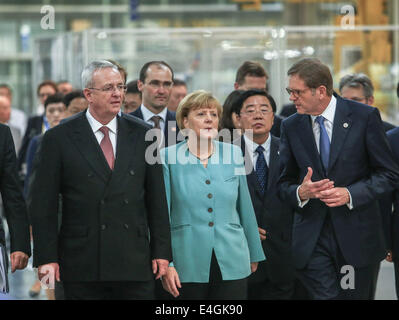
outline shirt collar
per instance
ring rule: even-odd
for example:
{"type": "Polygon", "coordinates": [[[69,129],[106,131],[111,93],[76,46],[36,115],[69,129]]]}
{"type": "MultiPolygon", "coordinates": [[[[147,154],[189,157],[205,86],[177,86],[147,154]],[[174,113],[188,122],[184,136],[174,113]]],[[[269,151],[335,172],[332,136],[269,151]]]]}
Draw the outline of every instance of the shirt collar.
{"type": "MultiPolygon", "coordinates": [[[[256,153],[256,150],[259,145],[249,138],[244,134],[244,140],[248,149],[254,154],[256,153]]],[[[266,141],[262,144],[261,145],[264,149],[265,151],[270,149],[271,141],[271,135],[269,132],[269,135],[266,141]]]]}
{"type": "Polygon", "coordinates": [[[146,107],[142,104],[141,106],[141,110],[143,115],[143,120],[147,122],[152,120],[149,120],[154,116],[159,116],[162,118],[163,122],[166,122],[167,108],[165,107],[160,113],[156,114],[151,111],[146,107]]]}
{"type": "MultiPolygon", "coordinates": [[[[90,112],[90,108],[88,108],[86,114],[86,116],[93,131],[95,133],[102,127],[105,125],[102,124],[94,118],[90,112]]],[[[109,129],[109,130],[115,134],[116,134],[117,126],[117,117],[115,116],[109,123],[104,126],[108,127],[109,129]]]]}
{"type": "MultiPolygon", "coordinates": [[[[322,116],[330,122],[333,123],[335,114],[337,101],[333,94],[327,107],[323,112],[321,115],[322,116]]],[[[312,121],[313,124],[317,116],[311,115],[312,121]]]]}

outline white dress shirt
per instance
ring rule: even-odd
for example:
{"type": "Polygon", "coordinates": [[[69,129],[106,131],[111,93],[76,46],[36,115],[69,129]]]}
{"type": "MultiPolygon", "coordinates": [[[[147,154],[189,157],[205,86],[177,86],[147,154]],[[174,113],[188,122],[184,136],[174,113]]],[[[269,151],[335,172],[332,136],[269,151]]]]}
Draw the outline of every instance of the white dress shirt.
{"type": "MultiPolygon", "coordinates": [[[[334,119],[335,115],[337,100],[333,95],[327,107],[320,116],[324,116],[324,125],[331,144],[334,119]]],[[[320,127],[316,120],[317,116],[311,115],[312,124],[312,128],[318,152],[320,153],[320,127]]],[[[301,201],[299,197],[299,185],[296,192],[297,196],[299,207],[304,207],[308,203],[309,199],[305,200],[306,201],[301,201]]],[[[348,189],[347,189],[350,199],[350,203],[347,204],[348,208],[353,209],[352,198],[348,189]]]]}
{"type": "MultiPolygon", "coordinates": [[[[249,138],[244,134],[244,140],[246,145],[246,149],[249,151],[249,155],[253,165],[255,172],[256,170],[256,162],[258,158],[258,154],[256,150],[259,145],[249,138]]],[[[270,154],[271,138],[271,134],[270,133],[266,141],[262,144],[261,145],[264,149],[263,155],[269,168],[270,154]]]]}
{"type": "MultiPolygon", "coordinates": [[[[96,138],[99,144],[100,144],[104,136],[104,135],[99,129],[104,126],[103,124],[102,124],[94,118],[90,112],[90,107],[89,107],[86,112],[86,116],[96,138]]],[[[116,160],[116,153],[117,131],[117,117],[115,116],[109,123],[105,125],[109,129],[109,135],[112,146],[113,147],[114,157],[116,160]]]]}
{"type": "Polygon", "coordinates": [[[141,110],[143,115],[143,120],[149,124],[153,127],[154,127],[155,123],[151,120],[150,120],[153,116],[157,116],[161,117],[160,122],[160,127],[162,132],[164,132],[166,120],[167,110],[166,106],[160,113],[156,114],[151,111],[142,104],[141,106],[141,110]]]}

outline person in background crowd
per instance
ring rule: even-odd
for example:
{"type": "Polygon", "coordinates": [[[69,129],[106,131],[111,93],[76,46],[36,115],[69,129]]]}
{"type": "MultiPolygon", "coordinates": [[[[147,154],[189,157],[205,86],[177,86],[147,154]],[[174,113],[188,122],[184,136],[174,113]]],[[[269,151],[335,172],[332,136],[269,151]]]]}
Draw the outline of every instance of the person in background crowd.
{"type": "Polygon", "coordinates": [[[222,109],[222,114],[221,125],[222,129],[229,129],[231,136],[229,141],[226,140],[225,142],[231,142],[239,138],[241,134],[241,130],[240,123],[235,112],[233,108],[235,103],[240,99],[241,94],[246,91],[240,90],[233,90],[227,97],[224,102],[222,109]]]}
{"type": "Polygon", "coordinates": [[[187,87],[186,83],[182,80],[178,79],[174,79],[169,101],[167,107],[169,111],[176,112],[178,106],[180,102],[187,94],[187,87]]]}
{"type": "Polygon", "coordinates": [[[164,61],[151,61],[144,64],[140,71],[138,83],[138,88],[142,95],[142,104],[138,109],[130,114],[142,119],[153,127],[160,130],[163,134],[158,138],[162,141],[157,140],[160,146],[167,146],[170,144],[168,143],[175,144],[177,139],[172,137],[177,137],[179,129],[176,124],[176,120],[175,113],[170,111],[166,107],[169,100],[174,79],[173,69],[164,61]]]}
{"type": "Polygon", "coordinates": [[[291,207],[279,199],[277,185],[280,173],[279,144],[279,139],[270,134],[276,110],[276,105],[272,96],[261,90],[250,90],[243,93],[233,108],[244,134],[232,143],[240,147],[244,156],[247,176],[247,181],[258,225],[260,237],[267,260],[259,263],[258,270],[248,278],[248,299],[255,300],[288,300],[292,298],[294,291],[294,269],[292,261],[291,242],[292,223],[293,211],[291,207]]]}
{"type": "Polygon", "coordinates": [[[135,81],[130,81],[127,85],[127,90],[125,95],[125,99],[123,107],[123,111],[126,113],[131,113],[138,109],[141,106],[142,102],[142,95],[138,88],[137,84],[137,80],[133,80],[135,81]]]}
{"type": "MultiPolygon", "coordinates": [[[[10,120],[7,122],[14,127],[18,128],[20,132],[20,136],[22,137],[24,136],[27,124],[27,118],[25,112],[19,109],[15,108],[12,107],[12,90],[10,86],[6,84],[0,84],[0,96],[4,96],[6,97],[10,100],[11,106],[11,113],[10,120]]],[[[18,152],[19,148],[15,150],[18,152]]]]}
{"type": "Polygon", "coordinates": [[[395,162],[384,131],[378,109],[354,101],[343,99],[333,93],[333,80],[329,68],[317,59],[306,58],[295,63],[288,71],[290,100],[296,105],[297,113],[283,121],[280,142],[280,157],[283,169],[278,186],[281,199],[295,208],[293,231],[293,256],[297,275],[308,291],[312,299],[368,299],[375,269],[386,254],[378,198],[398,186],[399,178],[399,168],[395,162]],[[343,266],[352,266],[351,273],[353,281],[345,291],[340,279],[348,273],[341,272],[343,266]]]}
{"type": "Polygon", "coordinates": [[[73,91],[73,87],[71,83],[69,81],[65,80],[62,80],[57,83],[57,92],[62,93],[60,94],[65,95],[73,91]]]}
{"type": "Polygon", "coordinates": [[[13,138],[14,146],[14,150],[18,150],[21,144],[22,138],[19,129],[10,124],[11,108],[11,104],[10,100],[6,97],[4,96],[0,96],[0,123],[9,125],[10,130],[13,138]]]}
{"type": "Polygon", "coordinates": [[[31,139],[35,136],[45,132],[50,127],[44,113],[44,102],[50,95],[54,95],[57,91],[57,87],[55,83],[51,81],[45,81],[40,83],[37,90],[37,94],[41,105],[43,105],[42,110],[43,110],[41,115],[33,116],[29,118],[26,131],[21,144],[21,147],[18,153],[18,170],[22,186],[24,185],[24,181],[26,173],[26,153],[31,139]]]}
{"type": "MultiPolygon", "coordinates": [[[[263,67],[260,63],[251,61],[246,61],[238,68],[234,85],[235,90],[245,90],[256,89],[261,90],[268,91],[267,86],[268,75],[263,67]]],[[[274,136],[279,137],[282,118],[276,115],[274,116],[274,123],[271,132],[274,136]]]]}
{"type": "MultiPolygon", "coordinates": [[[[374,97],[374,87],[370,78],[366,75],[362,73],[356,74],[349,74],[342,77],[339,83],[339,89],[340,93],[343,98],[355,101],[372,106],[373,106],[375,100],[374,97]]],[[[383,121],[384,131],[386,132],[396,127],[389,122],[383,121]]]]}
{"type": "Polygon", "coordinates": [[[181,299],[200,300],[215,299],[224,300],[247,299],[247,277],[257,269],[258,262],[265,259],[261,245],[255,216],[246,180],[243,159],[239,148],[231,144],[222,143],[214,140],[218,133],[219,120],[221,115],[221,105],[210,93],[200,90],[188,95],[181,101],[177,110],[177,119],[180,129],[187,131],[188,139],[176,145],[161,150],[161,156],[171,224],[173,261],[162,281],[164,288],[172,295],[181,299]]]}
{"type": "Polygon", "coordinates": [[[107,61],[115,65],[118,69],[118,70],[120,73],[125,84],[126,84],[128,74],[127,73],[126,69],[120,64],[114,60],[108,59],[104,61],[107,61]]]}
{"type": "Polygon", "coordinates": [[[63,101],[65,105],[66,109],[64,118],[67,118],[73,115],[82,111],[86,110],[88,106],[88,102],[85,97],[82,91],[80,90],[75,90],[65,95],[63,101]]]}

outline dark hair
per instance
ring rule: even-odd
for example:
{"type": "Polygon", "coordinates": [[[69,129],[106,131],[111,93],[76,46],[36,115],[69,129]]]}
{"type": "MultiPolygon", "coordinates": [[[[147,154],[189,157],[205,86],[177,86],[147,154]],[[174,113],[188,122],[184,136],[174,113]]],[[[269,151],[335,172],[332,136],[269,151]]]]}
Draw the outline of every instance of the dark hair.
{"type": "Polygon", "coordinates": [[[12,90],[11,88],[8,84],[2,83],[0,84],[0,88],[6,88],[9,92],[10,95],[12,95],[12,90]]]}
{"type": "Polygon", "coordinates": [[[37,90],[37,95],[39,95],[40,91],[41,88],[45,86],[49,86],[53,87],[53,88],[57,94],[58,90],[56,83],[50,80],[46,80],[46,81],[41,82],[38,87],[37,90]]]}
{"type": "Polygon", "coordinates": [[[165,66],[171,71],[172,75],[172,81],[174,81],[174,73],[171,67],[166,62],[162,61],[152,61],[145,63],[141,69],[139,75],[139,80],[143,83],[144,83],[147,75],[147,71],[150,66],[153,65],[157,65],[158,67],[165,66]]]}
{"type": "Polygon", "coordinates": [[[180,79],[174,79],[173,82],[174,82],[173,85],[176,86],[183,86],[187,87],[186,82],[180,79]]]}
{"type": "Polygon", "coordinates": [[[244,83],[246,75],[247,76],[262,77],[266,77],[267,80],[268,76],[265,70],[261,64],[256,62],[250,61],[245,61],[239,68],[237,71],[236,76],[235,82],[241,85],[244,83]]]}
{"type": "Polygon", "coordinates": [[[69,93],[64,96],[63,102],[65,105],[67,109],[70,104],[73,99],[77,98],[85,98],[85,97],[82,90],[76,90],[69,93]]]}
{"type": "Polygon", "coordinates": [[[58,93],[51,95],[45,100],[44,104],[44,108],[47,109],[47,107],[49,104],[58,103],[63,103],[64,105],[64,96],[62,94],[58,93]]]}
{"type": "Polygon", "coordinates": [[[304,58],[296,63],[288,70],[287,75],[289,76],[293,75],[297,75],[305,82],[306,86],[312,89],[317,88],[322,85],[326,87],[327,91],[327,95],[330,96],[333,94],[333,81],[330,69],[319,60],[314,58],[304,58]]]}
{"type": "Polygon", "coordinates": [[[61,80],[57,82],[57,86],[58,85],[66,83],[71,83],[67,80],[61,80]]]}
{"type": "Polygon", "coordinates": [[[342,90],[344,87],[357,88],[362,88],[365,98],[368,99],[373,96],[374,88],[372,83],[369,77],[363,73],[359,73],[357,74],[349,74],[342,77],[339,83],[339,90],[342,94],[342,90]]]}
{"type": "Polygon", "coordinates": [[[225,128],[230,130],[231,131],[234,129],[236,129],[232,121],[233,106],[235,103],[240,97],[242,92],[245,92],[242,90],[233,90],[227,97],[222,107],[222,115],[221,124],[222,128],[225,128]]]}
{"type": "Polygon", "coordinates": [[[398,81],[397,90],[397,96],[399,99],[399,83],[398,81]]]}
{"type": "Polygon", "coordinates": [[[276,111],[276,105],[275,101],[271,95],[264,91],[263,90],[251,89],[252,90],[243,91],[240,96],[235,102],[232,108],[232,112],[234,112],[239,115],[241,111],[243,104],[249,97],[259,95],[266,97],[269,101],[271,105],[274,114],[276,111]]]}
{"type": "Polygon", "coordinates": [[[139,80],[134,80],[127,83],[127,89],[126,94],[130,93],[133,94],[139,94],[141,97],[141,91],[138,90],[137,81],[139,80]]]}

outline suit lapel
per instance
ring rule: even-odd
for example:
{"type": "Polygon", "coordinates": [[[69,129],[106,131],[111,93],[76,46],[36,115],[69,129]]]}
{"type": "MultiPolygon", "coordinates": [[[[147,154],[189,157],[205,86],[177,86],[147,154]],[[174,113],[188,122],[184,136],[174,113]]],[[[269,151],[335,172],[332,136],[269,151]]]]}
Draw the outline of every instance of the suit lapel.
{"type": "MultiPolygon", "coordinates": [[[[302,142],[302,146],[308,155],[313,165],[312,169],[317,171],[321,176],[325,176],[320,157],[315,140],[311,123],[311,117],[308,115],[302,115],[299,122],[298,120],[296,133],[300,138],[302,142]]],[[[297,147],[300,148],[300,146],[297,147]]]]}
{"type": "Polygon", "coordinates": [[[334,165],[338,157],[338,156],[352,125],[352,120],[350,116],[351,112],[350,108],[345,101],[344,101],[339,97],[337,97],[337,104],[335,113],[334,120],[332,135],[332,139],[330,149],[329,167],[328,171],[330,172],[334,165]]]}
{"type": "Polygon", "coordinates": [[[137,135],[137,131],[133,130],[131,126],[129,126],[128,121],[122,116],[117,118],[118,123],[117,136],[117,141],[115,163],[110,184],[109,190],[113,189],[113,185],[118,184],[123,180],[122,178],[128,171],[129,164],[132,159],[131,155],[134,150],[138,139],[134,136],[137,135]]]}
{"type": "Polygon", "coordinates": [[[79,121],[75,122],[73,127],[71,127],[72,129],[71,137],[75,144],[77,148],[82,155],[88,162],[92,168],[104,181],[108,181],[109,176],[112,172],[108,165],[103,153],[86,117],[86,111],[80,115],[79,121]]]}
{"type": "Polygon", "coordinates": [[[275,137],[271,135],[271,136],[270,156],[269,161],[268,180],[267,189],[269,189],[272,185],[276,185],[275,181],[279,176],[279,144],[276,138],[275,137]]]}

